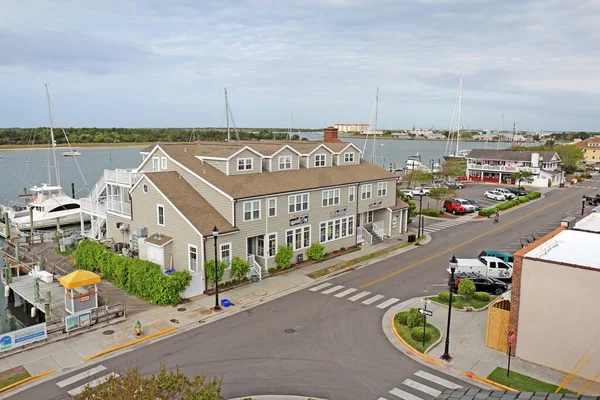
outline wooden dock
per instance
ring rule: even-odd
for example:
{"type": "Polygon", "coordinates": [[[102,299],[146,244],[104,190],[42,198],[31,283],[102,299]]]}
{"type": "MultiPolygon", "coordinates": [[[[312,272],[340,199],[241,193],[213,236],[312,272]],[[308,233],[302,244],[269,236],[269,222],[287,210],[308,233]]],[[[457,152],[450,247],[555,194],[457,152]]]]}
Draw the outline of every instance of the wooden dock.
{"type": "Polygon", "coordinates": [[[49,319],[46,315],[46,321],[52,320],[52,321],[64,318],[65,316],[69,315],[66,311],[64,305],[64,287],[58,282],[47,283],[40,280],[39,283],[39,289],[40,303],[35,303],[34,284],[34,277],[27,275],[17,277],[13,277],[10,287],[13,291],[30,304],[34,306],[43,313],[45,314],[45,298],[50,291],[51,302],[50,300],[51,315],[49,319]]]}

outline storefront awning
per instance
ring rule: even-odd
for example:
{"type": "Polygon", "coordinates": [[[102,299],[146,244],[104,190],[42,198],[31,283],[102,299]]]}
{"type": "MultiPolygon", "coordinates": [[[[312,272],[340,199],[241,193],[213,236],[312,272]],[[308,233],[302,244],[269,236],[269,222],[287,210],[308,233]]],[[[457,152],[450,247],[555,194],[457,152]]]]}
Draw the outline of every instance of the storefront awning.
{"type": "Polygon", "coordinates": [[[59,279],[61,285],[68,289],[71,289],[83,286],[95,284],[100,282],[101,278],[97,275],[92,272],[83,270],[77,270],[59,279]]]}

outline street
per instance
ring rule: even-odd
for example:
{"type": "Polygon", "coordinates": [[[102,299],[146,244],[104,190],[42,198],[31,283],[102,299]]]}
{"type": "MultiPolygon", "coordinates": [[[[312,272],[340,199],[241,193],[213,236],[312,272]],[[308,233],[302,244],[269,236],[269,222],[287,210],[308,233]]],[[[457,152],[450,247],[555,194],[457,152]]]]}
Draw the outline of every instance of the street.
{"type": "Polygon", "coordinates": [[[453,225],[432,233],[433,242],[405,253],[356,270],[349,271],[328,281],[303,290],[237,314],[116,356],[91,363],[85,367],[32,387],[14,395],[10,399],[67,399],[67,391],[110,372],[116,373],[137,366],[145,373],[158,372],[161,362],[170,368],[178,366],[184,373],[223,377],[223,395],[227,398],[267,394],[284,394],[310,396],[326,399],[383,399],[402,398],[406,400],[431,399],[444,388],[458,385],[467,388],[472,386],[414,361],[397,351],[386,338],[381,328],[382,317],[389,306],[408,299],[446,290],[448,259],[453,255],[464,258],[475,258],[483,248],[514,252],[520,248],[519,240],[535,231],[542,235],[557,227],[567,214],[575,215],[581,206],[581,197],[588,189],[557,190],[546,193],[544,199],[502,214],[498,226],[489,219],[453,225]],[[66,379],[93,368],[96,373],[84,374],[85,380],[66,379]]]}

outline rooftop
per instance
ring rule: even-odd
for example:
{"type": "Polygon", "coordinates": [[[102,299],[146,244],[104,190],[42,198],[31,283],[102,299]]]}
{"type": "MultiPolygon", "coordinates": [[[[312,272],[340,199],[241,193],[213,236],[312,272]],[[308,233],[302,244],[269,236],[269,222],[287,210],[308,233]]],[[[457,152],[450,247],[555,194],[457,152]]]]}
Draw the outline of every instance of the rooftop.
{"type": "Polygon", "coordinates": [[[549,240],[525,254],[524,257],[531,259],[536,259],[585,267],[600,270],[600,235],[592,233],[574,230],[564,230],[549,240]]]}
{"type": "Polygon", "coordinates": [[[533,153],[539,153],[543,160],[548,161],[552,160],[554,156],[559,161],[558,155],[552,151],[543,151],[521,150],[507,150],[499,149],[501,150],[489,149],[473,149],[467,156],[467,158],[472,159],[500,160],[517,161],[531,161],[531,157],[533,153]]]}
{"type": "Polygon", "coordinates": [[[598,212],[594,212],[580,220],[574,225],[574,229],[577,230],[585,231],[589,232],[600,233],[600,215],[598,212]]]}
{"type": "Polygon", "coordinates": [[[577,399],[594,400],[600,400],[600,397],[555,393],[533,392],[508,392],[497,390],[475,389],[446,389],[436,398],[439,400],[517,400],[573,400],[577,399]]]}

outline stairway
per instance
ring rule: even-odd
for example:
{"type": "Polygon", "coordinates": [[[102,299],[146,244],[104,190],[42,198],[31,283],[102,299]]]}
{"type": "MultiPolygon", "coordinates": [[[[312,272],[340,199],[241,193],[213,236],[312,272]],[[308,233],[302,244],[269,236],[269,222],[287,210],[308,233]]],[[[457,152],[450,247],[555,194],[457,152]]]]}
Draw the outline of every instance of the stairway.
{"type": "Polygon", "coordinates": [[[368,225],[365,225],[365,229],[370,233],[372,237],[372,241],[371,245],[375,245],[383,242],[383,238],[382,240],[374,231],[372,223],[368,225]]]}

